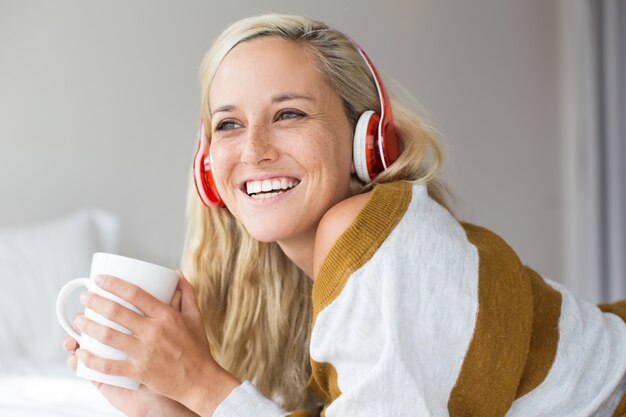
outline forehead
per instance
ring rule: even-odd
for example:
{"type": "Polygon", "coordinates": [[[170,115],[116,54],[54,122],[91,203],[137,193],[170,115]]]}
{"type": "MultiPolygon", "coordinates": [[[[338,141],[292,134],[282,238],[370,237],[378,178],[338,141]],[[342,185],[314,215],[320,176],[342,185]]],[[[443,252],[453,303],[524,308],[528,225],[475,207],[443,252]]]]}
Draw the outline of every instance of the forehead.
{"type": "Polygon", "coordinates": [[[240,43],[229,52],[219,65],[211,85],[209,93],[209,104],[212,109],[227,103],[231,104],[243,98],[253,98],[266,99],[285,92],[306,94],[319,97],[327,93],[330,88],[321,75],[315,61],[303,45],[277,37],[263,37],[240,43]]]}

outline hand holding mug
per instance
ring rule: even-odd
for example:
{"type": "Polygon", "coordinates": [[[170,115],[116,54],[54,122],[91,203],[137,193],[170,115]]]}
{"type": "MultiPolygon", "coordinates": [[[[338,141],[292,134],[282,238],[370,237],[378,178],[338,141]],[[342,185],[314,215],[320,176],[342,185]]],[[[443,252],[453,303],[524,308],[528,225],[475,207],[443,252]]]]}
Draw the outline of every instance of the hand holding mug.
{"type": "MultiPolygon", "coordinates": [[[[135,306],[104,290],[97,285],[97,280],[100,275],[107,274],[118,276],[134,284],[137,288],[141,288],[163,303],[170,303],[178,282],[179,276],[176,271],[154,264],[113,254],[101,253],[94,253],[89,278],[80,278],[70,281],[61,289],[57,298],[56,308],[59,321],[68,334],[78,341],[83,348],[101,357],[116,360],[123,360],[127,358],[127,352],[115,348],[106,343],[86,335],[79,334],[69,323],[66,316],[66,305],[70,294],[77,288],[83,286],[87,288],[90,293],[94,293],[120,304],[137,315],[143,315],[142,311],[135,306]]],[[[79,360],[77,367],[77,376],[111,385],[129,389],[136,389],[140,386],[137,381],[129,378],[100,372],[87,367],[79,360]]],[[[132,332],[114,320],[110,320],[87,307],[84,317],[107,327],[123,333],[132,338],[132,332]]]]}
{"type": "Polygon", "coordinates": [[[201,415],[210,415],[217,406],[240,382],[217,364],[211,355],[201,314],[197,306],[193,289],[183,277],[177,282],[181,292],[180,311],[157,298],[137,285],[113,275],[92,274],[94,280],[99,290],[86,292],[81,298],[87,312],[94,312],[80,317],[77,324],[87,342],[92,340],[115,351],[124,353],[125,357],[113,357],[100,355],[82,344],[76,352],[80,366],[107,377],[122,378],[144,384],[155,393],[169,397],[201,415]]]}
{"type": "MultiPolygon", "coordinates": [[[[139,386],[138,390],[130,390],[98,382],[92,382],[96,387],[111,404],[126,415],[130,417],[198,417],[198,415],[191,411],[181,404],[166,397],[156,394],[144,385],[139,386]]],[[[74,352],[80,347],[77,341],[68,335],[63,342],[63,349],[72,353],[67,359],[68,366],[76,370],[77,358],[74,352]]],[[[170,305],[175,309],[180,311],[180,291],[176,291],[170,305]]]]}

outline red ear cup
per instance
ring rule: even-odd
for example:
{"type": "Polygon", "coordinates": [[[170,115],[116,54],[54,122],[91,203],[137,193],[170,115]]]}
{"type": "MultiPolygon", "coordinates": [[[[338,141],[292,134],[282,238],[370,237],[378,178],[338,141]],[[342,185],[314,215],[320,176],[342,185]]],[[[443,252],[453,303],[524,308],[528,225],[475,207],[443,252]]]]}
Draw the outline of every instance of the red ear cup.
{"type": "Polygon", "coordinates": [[[380,137],[380,144],[383,161],[383,166],[388,167],[396,160],[397,160],[400,154],[400,149],[395,129],[392,124],[394,119],[388,115],[383,122],[383,126],[379,127],[380,137]]]}
{"type": "Polygon", "coordinates": [[[361,115],[356,125],[355,130],[353,146],[353,159],[357,176],[364,182],[370,183],[382,172],[397,159],[400,153],[397,137],[394,128],[387,123],[386,126],[380,126],[380,116],[370,109],[361,115]]]}
{"type": "Polygon", "coordinates": [[[210,153],[210,146],[205,133],[203,121],[201,119],[198,148],[194,157],[193,164],[193,171],[195,187],[202,202],[208,207],[213,207],[215,206],[224,207],[224,203],[221,198],[214,180],[211,168],[210,153]]]}

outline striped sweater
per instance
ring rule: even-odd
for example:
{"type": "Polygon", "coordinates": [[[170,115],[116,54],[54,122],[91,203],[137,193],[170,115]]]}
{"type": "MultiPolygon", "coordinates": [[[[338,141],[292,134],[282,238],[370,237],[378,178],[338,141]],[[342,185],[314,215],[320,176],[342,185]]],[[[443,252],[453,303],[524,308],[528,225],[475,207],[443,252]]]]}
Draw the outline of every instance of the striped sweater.
{"type": "MultiPolygon", "coordinates": [[[[624,302],[598,307],[577,299],[561,285],[544,279],[521,263],[514,252],[501,238],[486,229],[459,222],[427,195],[426,186],[400,182],[376,186],[362,210],[330,249],[314,282],[310,353],[312,369],[308,389],[325,402],[321,416],[334,417],[361,416],[431,416],[524,417],[621,416],[626,414],[626,331],[624,302]]],[[[221,403],[213,416],[302,417],[310,415],[303,410],[288,412],[263,396],[246,380],[221,403]]]]}

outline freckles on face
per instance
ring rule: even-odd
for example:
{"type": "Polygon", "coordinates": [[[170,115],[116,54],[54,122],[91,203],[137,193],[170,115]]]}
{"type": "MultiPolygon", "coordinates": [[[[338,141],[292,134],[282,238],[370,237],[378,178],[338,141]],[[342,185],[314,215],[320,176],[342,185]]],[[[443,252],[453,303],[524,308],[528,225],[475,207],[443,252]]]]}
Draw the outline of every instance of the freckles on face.
{"type": "Polygon", "coordinates": [[[218,67],[209,92],[209,106],[211,110],[211,151],[215,178],[227,207],[255,238],[264,241],[279,241],[314,232],[323,214],[333,205],[349,196],[350,170],[352,150],[352,128],[346,116],[341,99],[319,73],[317,66],[301,45],[274,37],[268,37],[243,42],[231,50],[218,67]],[[281,182],[296,186],[280,189],[275,186],[281,182]],[[275,184],[272,189],[267,189],[263,181],[275,184]],[[256,186],[259,191],[250,193],[256,186]]]}

